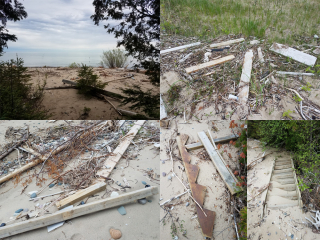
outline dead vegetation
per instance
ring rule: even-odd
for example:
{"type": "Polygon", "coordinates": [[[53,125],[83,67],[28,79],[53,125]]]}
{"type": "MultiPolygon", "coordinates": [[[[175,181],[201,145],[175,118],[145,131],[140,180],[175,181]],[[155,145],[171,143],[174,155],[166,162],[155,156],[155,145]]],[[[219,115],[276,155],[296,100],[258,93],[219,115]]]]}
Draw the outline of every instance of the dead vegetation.
{"type": "MultiPolygon", "coordinates": [[[[246,38],[242,42],[213,47],[212,43],[218,43],[241,38],[243,35],[229,35],[210,40],[202,41],[201,44],[179,50],[161,54],[161,84],[168,86],[169,90],[164,87],[161,91],[169,117],[177,115],[181,116],[185,113],[189,119],[249,119],[257,117],[265,119],[320,119],[320,99],[319,94],[320,86],[318,81],[320,70],[320,66],[318,62],[311,66],[302,63],[269,50],[272,46],[263,39],[246,38]],[[240,84],[243,73],[245,55],[249,50],[253,50],[253,58],[251,76],[246,76],[250,81],[246,84],[240,84]],[[207,67],[191,72],[191,67],[222,59],[227,56],[235,56],[226,62],[219,63],[211,67],[207,67]],[[246,91],[243,98],[240,94],[247,85],[249,85],[249,96],[246,91]],[[179,96],[173,94],[179,86],[179,96]],[[175,72],[175,76],[169,75],[170,72],[175,72]],[[245,99],[245,103],[241,103],[241,98],[245,99]],[[295,76],[287,72],[295,72],[295,76]]],[[[296,36],[301,44],[289,46],[299,51],[317,57],[319,52],[318,40],[308,37],[304,38],[296,36]]],[[[168,50],[172,48],[198,42],[197,38],[188,38],[162,34],[162,50],[168,50]]]]}

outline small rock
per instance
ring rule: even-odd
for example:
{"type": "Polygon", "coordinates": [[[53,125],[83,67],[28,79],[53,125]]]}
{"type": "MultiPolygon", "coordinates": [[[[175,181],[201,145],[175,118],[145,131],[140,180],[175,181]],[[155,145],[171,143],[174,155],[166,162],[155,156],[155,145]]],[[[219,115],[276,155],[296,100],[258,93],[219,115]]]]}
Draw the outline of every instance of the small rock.
{"type": "Polygon", "coordinates": [[[37,194],[35,193],[33,193],[29,196],[32,198],[36,198],[37,196],[37,194]]]}
{"type": "Polygon", "coordinates": [[[49,188],[51,188],[55,186],[55,184],[53,183],[49,185],[49,188]]]}
{"type": "Polygon", "coordinates": [[[150,203],[153,201],[151,200],[146,200],[150,203]]]}
{"type": "Polygon", "coordinates": [[[105,166],[108,170],[109,169],[112,167],[107,165],[105,166]]]}
{"type": "Polygon", "coordinates": [[[165,161],[162,161],[162,164],[165,164],[165,161]]]}
{"type": "Polygon", "coordinates": [[[189,206],[189,202],[187,202],[186,205],[187,208],[189,206]]]}
{"type": "Polygon", "coordinates": [[[162,172],[162,176],[165,177],[166,175],[166,173],[164,172],[162,172]]]}
{"type": "Polygon", "coordinates": [[[142,198],[144,199],[140,199],[139,198],[138,203],[143,205],[147,203],[147,202],[146,198],[142,198]]]}
{"type": "Polygon", "coordinates": [[[261,42],[258,40],[254,40],[250,41],[250,44],[254,45],[255,44],[259,44],[261,42]]]}
{"type": "Polygon", "coordinates": [[[30,210],[27,208],[22,211],[27,212],[30,210]]]}
{"type": "Polygon", "coordinates": [[[114,197],[119,196],[119,193],[114,191],[113,191],[110,196],[110,197],[114,197]]]}
{"type": "Polygon", "coordinates": [[[122,206],[118,208],[118,212],[122,215],[126,215],[126,211],[124,207],[122,206]]]}
{"type": "Polygon", "coordinates": [[[0,227],[3,227],[7,225],[5,223],[1,223],[0,227]]]}
{"type": "Polygon", "coordinates": [[[2,173],[7,174],[9,172],[6,170],[2,173]]]}
{"type": "Polygon", "coordinates": [[[313,53],[316,54],[320,54],[320,48],[318,48],[314,50],[313,53]]]}
{"type": "Polygon", "coordinates": [[[309,204],[309,207],[312,208],[313,208],[313,204],[309,204]]]}
{"type": "Polygon", "coordinates": [[[147,188],[151,186],[147,184],[146,186],[145,184],[145,188],[147,188]]]}
{"type": "Polygon", "coordinates": [[[21,209],[16,210],[15,213],[19,213],[23,211],[22,207],[21,209]]]}
{"type": "Polygon", "coordinates": [[[318,39],[319,37],[319,36],[315,34],[314,37],[314,38],[318,39]]]}
{"type": "Polygon", "coordinates": [[[180,237],[176,236],[175,235],[174,240],[178,240],[179,238],[180,237]]]}
{"type": "Polygon", "coordinates": [[[144,181],[142,181],[143,186],[144,185],[146,185],[148,184],[144,181]]]}
{"type": "Polygon", "coordinates": [[[276,67],[278,66],[272,63],[270,63],[270,66],[272,67],[276,67]]]}
{"type": "Polygon", "coordinates": [[[171,180],[173,178],[170,176],[168,176],[168,180],[171,180]]]}
{"type": "Polygon", "coordinates": [[[84,205],[86,203],[83,201],[81,201],[80,205],[84,205]]]}

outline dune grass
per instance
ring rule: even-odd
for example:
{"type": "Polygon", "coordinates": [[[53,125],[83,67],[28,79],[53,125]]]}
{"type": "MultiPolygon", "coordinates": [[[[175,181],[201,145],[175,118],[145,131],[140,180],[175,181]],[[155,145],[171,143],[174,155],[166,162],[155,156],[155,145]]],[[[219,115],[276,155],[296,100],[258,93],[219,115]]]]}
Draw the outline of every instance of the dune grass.
{"type": "Polygon", "coordinates": [[[316,0],[240,0],[161,0],[161,30],[168,33],[189,36],[195,36],[206,39],[210,39],[221,35],[232,34],[244,34],[246,37],[253,36],[260,38],[267,37],[268,41],[275,41],[283,43],[293,43],[299,41],[297,36],[312,37],[316,34],[320,36],[320,1],[316,0]]]}

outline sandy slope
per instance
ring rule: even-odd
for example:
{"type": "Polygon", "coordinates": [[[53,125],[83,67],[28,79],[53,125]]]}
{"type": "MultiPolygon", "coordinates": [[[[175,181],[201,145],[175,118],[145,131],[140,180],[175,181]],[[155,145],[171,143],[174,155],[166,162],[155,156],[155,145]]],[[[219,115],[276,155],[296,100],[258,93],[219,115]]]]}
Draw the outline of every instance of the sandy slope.
{"type": "MultiPolygon", "coordinates": [[[[267,149],[266,154],[273,152],[271,155],[266,156],[265,160],[259,163],[248,171],[248,218],[248,237],[253,240],[262,239],[303,239],[308,240],[315,239],[319,239],[319,235],[312,232],[312,229],[307,226],[305,217],[310,218],[310,212],[304,213],[298,206],[275,209],[268,208],[264,216],[264,220],[262,222],[262,208],[267,192],[265,191],[254,199],[252,197],[259,193],[260,188],[269,184],[269,181],[272,169],[273,160],[277,157],[288,157],[291,155],[287,152],[283,151],[279,151],[276,149],[267,149]]],[[[258,141],[252,139],[248,139],[248,164],[262,155],[263,151],[258,141]]],[[[273,191],[272,186],[269,190],[273,191]]]]}
{"type": "MultiPolygon", "coordinates": [[[[113,227],[121,230],[123,235],[121,239],[127,240],[138,239],[159,239],[159,211],[158,204],[159,194],[148,198],[151,202],[141,205],[137,203],[128,204],[124,206],[128,214],[121,216],[117,210],[117,207],[69,220],[61,227],[48,234],[46,227],[21,234],[6,239],[21,240],[63,239],[74,240],[85,240],[90,239],[95,240],[110,239],[109,228],[113,227]]],[[[148,168],[152,168],[159,175],[159,150],[154,148],[153,144],[144,144],[141,149],[131,145],[127,151],[139,153],[138,157],[129,161],[129,167],[126,168],[126,159],[122,158],[113,172],[110,177],[120,182],[125,177],[132,188],[126,191],[128,192],[144,188],[144,185],[140,182],[144,181],[153,186],[159,186],[158,184],[148,180],[144,172],[148,168]]],[[[18,184],[15,188],[12,179],[0,187],[0,222],[5,222],[9,221],[15,211],[20,208],[35,210],[36,203],[29,201],[29,197],[24,194],[21,195],[22,186],[18,184]]],[[[58,121],[55,123],[49,123],[45,121],[0,121],[0,144],[4,144],[4,133],[9,126],[23,126],[26,122],[30,127],[31,134],[39,128],[62,124],[67,124],[62,121],[58,121]]],[[[46,195],[64,190],[62,186],[54,186],[51,191],[47,188],[40,195],[46,195]]],[[[27,188],[25,192],[41,189],[33,181],[27,188]]],[[[88,202],[93,202],[102,198],[104,192],[99,192],[93,198],[89,198],[88,202]]],[[[4,160],[6,161],[15,159],[18,154],[14,151],[4,160]]],[[[42,205],[55,197],[49,197],[38,201],[42,205]]],[[[113,184],[107,186],[107,190],[110,190],[117,185],[113,184]]],[[[53,212],[57,211],[56,207],[52,207],[48,211],[53,212]]],[[[146,124],[159,124],[155,120],[146,124]]],[[[44,183],[48,184],[51,179],[45,176],[49,180],[44,183]]],[[[104,198],[111,194],[109,192],[104,198]]],[[[76,125],[76,122],[71,123],[76,125]]],[[[38,165],[37,170],[40,170],[38,165]]],[[[26,174],[25,172],[22,177],[26,174]]]]}
{"type": "MultiPolygon", "coordinates": [[[[79,117],[83,112],[84,107],[90,108],[91,110],[87,119],[120,119],[121,117],[112,107],[110,104],[95,98],[88,99],[83,96],[78,94],[76,89],[60,89],[58,90],[45,90],[45,96],[43,102],[44,108],[50,110],[49,113],[53,114],[52,119],[79,119],[79,117]]],[[[108,82],[108,84],[105,88],[105,90],[123,95],[120,88],[130,88],[136,84],[140,86],[143,91],[147,91],[148,89],[152,89],[154,93],[159,92],[159,88],[151,84],[147,76],[143,73],[129,72],[129,70],[114,69],[94,68],[93,72],[98,75],[100,80],[104,82],[108,82]],[[120,79],[128,76],[133,74],[133,76],[125,79],[120,79]]],[[[34,83],[41,82],[45,79],[47,83],[46,87],[50,88],[55,87],[66,86],[68,85],[62,83],[62,79],[71,80],[76,81],[78,68],[28,68],[28,73],[31,74],[33,84],[34,83]]],[[[110,98],[108,98],[115,106],[125,110],[129,110],[129,105],[119,107],[120,101],[110,98]]],[[[130,111],[139,112],[138,110],[132,110],[130,111]]]]}

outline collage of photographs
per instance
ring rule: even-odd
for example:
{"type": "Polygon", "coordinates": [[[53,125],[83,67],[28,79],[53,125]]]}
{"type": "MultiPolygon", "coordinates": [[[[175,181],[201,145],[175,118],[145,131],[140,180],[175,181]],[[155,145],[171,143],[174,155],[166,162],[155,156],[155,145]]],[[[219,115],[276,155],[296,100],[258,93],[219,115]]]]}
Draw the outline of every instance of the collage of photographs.
{"type": "Polygon", "coordinates": [[[76,0],[0,0],[0,240],[279,240],[320,240],[320,0],[94,0],[90,1],[76,0]]]}

